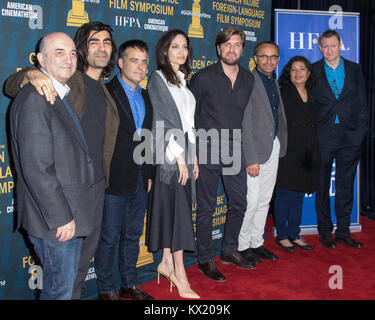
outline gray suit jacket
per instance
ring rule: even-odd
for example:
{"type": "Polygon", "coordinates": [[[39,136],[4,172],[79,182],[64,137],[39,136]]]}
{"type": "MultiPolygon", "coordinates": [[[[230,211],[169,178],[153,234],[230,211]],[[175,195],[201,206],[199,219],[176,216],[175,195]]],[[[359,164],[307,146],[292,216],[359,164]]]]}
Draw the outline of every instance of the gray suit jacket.
{"type": "MultiPolygon", "coordinates": [[[[262,81],[255,68],[252,73],[255,79],[254,87],[247,106],[246,107],[244,113],[242,125],[242,136],[243,146],[246,162],[246,167],[257,163],[264,164],[270,157],[273,147],[275,127],[275,123],[268,97],[268,96],[262,81]]],[[[287,127],[286,118],[277,80],[275,80],[279,92],[280,102],[278,111],[279,113],[279,121],[278,134],[277,136],[280,142],[280,157],[282,157],[286,154],[287,144],[287,127]]]]}
{"type": "Polygon", "coordinates": [[[92,186],[94,182],[94,171],[92,162],[85,145],[70,115],[61,99],[57,97],[54,105],[49,104],[31,85],[26,85],[19,93],[14,100],[10,110],[10,122],[12,151],[17,173],[17,203],[18,207],[17,220],[17,227],[23,227],[29,234],[42,239],[56,239],[56,229],[68,223],[74,218],[76,225],[76,236],[86,236],[93,230],[95,194],[92,186]]]}

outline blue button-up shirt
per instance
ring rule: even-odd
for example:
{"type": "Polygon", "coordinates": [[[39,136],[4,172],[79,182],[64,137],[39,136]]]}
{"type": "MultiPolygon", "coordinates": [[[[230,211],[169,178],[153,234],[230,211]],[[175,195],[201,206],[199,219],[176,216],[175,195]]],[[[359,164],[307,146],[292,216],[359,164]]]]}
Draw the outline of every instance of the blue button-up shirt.
{"type": "Polygon", "coordinates": [[[136,89],[136,90],[122,79],[120,74],[118,74],[118,79],[122,86],[128,98],[132,112],[134,121],[135,123],[136,129],[139,135],[141,130],[145,115],[145,104],[142,95],[142,88],[138,85],[136,89]]]}
{"type": "MultiPolygon", "coordinates": [[[[340,62],[336,69],[334,69],[327,64],[325,60],[324,59],[325,72],[329,83],[334,94],[337,100],[338,99],[339,99],[340,94],[344,85],[345,75],[345,70],[343,60],[340,56],[340,62]]],[[[335,123],[339,123],[338,115],[337,116],[336,114],[335,123]]]]}
{"type": "Polygon", "coordinates": [[[275,123],[275,137],[277,136],[278,132],[278,109],[280,101],[280,99],[275,81],[276,77],[276,73],[273,73],[272,77],[269,77],[265,74],[257,70],[257,71],[261,78],[268,96],[274,119],[275,123]]]}

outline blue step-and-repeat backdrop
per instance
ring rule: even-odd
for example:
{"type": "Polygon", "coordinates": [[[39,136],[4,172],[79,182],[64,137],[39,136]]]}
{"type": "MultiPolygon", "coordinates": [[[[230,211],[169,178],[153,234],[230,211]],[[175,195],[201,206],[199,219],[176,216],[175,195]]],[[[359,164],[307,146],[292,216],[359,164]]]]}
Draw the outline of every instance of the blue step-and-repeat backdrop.
{"type": "MultiPolygon", "coordinates": [[[[307,57],[311,63],[318,61],[322,58],[319,48],[319,35],[328,29],[336,30],[340,35],[342,42],[342,48],[341,55],[347,59],[359,63],[359,36],[360,32],[359,27],[359,13],[343,12],[339,6],[333,6],[331,11],[315,11],[293,10],[275,9],[275,42],[280,46],[280,60],[277,71],[280,76],[282,69],[292,56],[301,55],[307,57]]],[[[317,233],[317,221],[315,211],[315,194],[310,195],[305,195],[302,219],[301,234],[308,234],[317,233]]],[[[354,185],[354,199],[351,217],[351,232],[361,231],[360,219],[359,176],[358,169],[354,185]]],[[[330,192],[332,221],[336,225],[336,219],[334,211],[335,179],[335,166],[333,166],[330,192]]]]}
{"type": "MultiPolygon", "coordinates": [[[[184,30],[192,40],[193,54],[192,70],[195,72],[215,62],[217,58],[214,44],[217,33],[223,28],[232,25],[242,29],[246,35],[246,43],[244,52],[240,63],[247,68],[253,67],[252,55],[253,49],[257,42],[270,39],[271,0],[138,0],[26,0],[10,1],[0,0],[0,47],[0,60],[1,68],[0,81],[2,85],[9,75],[24,67],[33,65],[35,58],[35,47],[38,40],[47,33],[55,31],[64,31],[73,37],[78,27],[87,21],[101,21],[112,26],[117,46],[129,39],[139,38],[147,42],[150,48],[149,75],[156,67],[154,49],[157,41],[166,30],[177,28],[184,30]]],[[[33,266],[37,266],[37,258],[32,255],[24,240],[23,235],[14,229],[17,210],[14,194],[14,175],[8,150],[7,131],[7,111],[11,101],[3,93],[0,97],[0,299],[34,299],[33,290],[35,283],[32,272],[33,266]]],[[[140,240],[140,253],[138,263],[140,284],[156,278],[155,270],[161,253],[154,255],[148,252],[144,244],[144,235],[140,240]]],[[[219,253],[227,205],[222,186],[218,185],[217,209],[213,214],[213,236],[219,253]]],[[[97,294],[95,269],[92,261],[86,279],[86,287],[83,293],[83,298],[95,298],[97,294]]],[[[196,264],[196,258],[194,254],[186,254],[186,266],[196,264]]],[[[192,217],[195,221],[195,204],[192,217]]],[[[145,78],[143,85],[148,84],[145,78]]]]}

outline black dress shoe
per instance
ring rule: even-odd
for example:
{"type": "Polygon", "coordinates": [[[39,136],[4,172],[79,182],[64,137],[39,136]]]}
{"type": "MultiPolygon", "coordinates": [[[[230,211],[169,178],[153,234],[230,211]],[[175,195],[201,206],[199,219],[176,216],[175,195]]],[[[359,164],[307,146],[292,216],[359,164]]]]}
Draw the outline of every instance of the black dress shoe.
{"type": "Polygon", "coordinates": [[[320,235],[319,240],[322,244],[324,246],[330,249],[337,248],[337,246],[335,240],[332,239],[331,235],[320,235]]]}
{"type": "Polygon", "coordinates": [[[341,243],[351,248],[363,248],[363,246],[361,242],[359,242],[351,237],[351,236],[342,237],[338,236],[335,236],[335,240],[336,242],[341,243]]]}
{"type": "Polygon", "coordinates": [[[256,264],[261,263],[261,261],[257,256],[252,250],[253,249],[249,248],[238,252],[244,259],[252,264],[256,264]]]}
{"type": "Polygon", "coordinates": [[[231,255],[225,256],[221,256],[221,263],[224,264],[231,264],[241,269],[254,269],[256,268],[255,265],[246,260],[236,251],[231,255]]]}
{"type": "Polygon", "coordinates": [[[121,287],[119,294],[120,297],[125,299],[138,300],[156,300],[152,296],[142,290],[138,287],[134,287],[128,288],[121,287]]]}
{"type": "Polygon", "coordinates": [[[258,257],[259,258],[266,260],[277,260],[278,258],[275,254],[270,251],[263,245],[257,248],[252,248],[253,251],[258,257]]]}
{"type": "Polygon", "coordinates": [[[289,252],[293,252],[297,251],[296,247],[294,245],[290,246],[284,246],[280,241],[282,240],[277,239],[275,240],[277,244],[281,246],[285,251],[289,252]]]}
{"type": "Polygon", "coordinates": [[[98,299],[101,300],[120,300],[120,299],[117,293],[113,292],[105,294],[99,294],[98,299]]]}
{"type": "Polygon", "coordinates": [[[226,279],[224,275],[218,270],[215,263],[213,259],[212,259],[206,263],[200,264],[199,265],[199,271],[203,273],[208,279],[219,282],[223,282],[227,280],[226,279]]]}
{"type": "Polygon", "coordinates": [[[301,249],[306,250],[313,250],[313,247],[310,245],[306,243],[305,245],[301,245],[296,242],[296,240],[299,240],[299,239],[295,239],[295,240],[291,239],[289,239],[294,245],[301,249]]]}

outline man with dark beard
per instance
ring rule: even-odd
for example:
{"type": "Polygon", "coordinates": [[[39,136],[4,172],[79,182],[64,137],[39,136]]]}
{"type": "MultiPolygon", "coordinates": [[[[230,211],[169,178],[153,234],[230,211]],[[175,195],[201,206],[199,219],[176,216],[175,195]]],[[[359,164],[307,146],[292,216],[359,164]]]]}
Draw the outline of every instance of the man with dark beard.
{"type": "Polygon", "coordinates": [[[214,261],[214,246],[212,238],[212,216],[215,210],[218,183],[221,175],[228,200],[228,209],[225,226],[225,231],[221,253],[221,264],[232,264],[239,268],[248,269],[256,268],[253,264],[244,260],[237,251],[238,245],[238,237],[246,208],[246,178],[245,163],[241,148],[241,137],[234,133],[240,131],[244,110],[249,100],[254,81],[252,74],[239,65],[239,60],[242,54],[245,42],[245,35],[240,29],[229,27],[219,33],[215,43],[219,60],[216,64],[211,65],[195,74],[190,82],[190,88],[196,99],[195,127],[198,131],[200,150],[202,146],[206,147],[207,153],[199,153],[198,157],[200,177],[197,181],[197,238],[199,269],[207,278],[220,282],[225,281],[225,277],[217,268],[214,261]],[[234,165],[234,158],[242,160],[237,170],[225,170],[234,165]],[[207,132],[200,136],[199,132],[207,132]],[[222,143],[227,144],[224,148],[222,143]],[[212,155],[217,155],[216,159],[212,155]]]}
{"type": "MultiPolygon", "coordinates": [[[[83,239],[78,271],[74,285],[72,299],[80,299],[90,261],[95,253],[99,239],[103,212],[104,188],[108,184],[111,159],[114,151],[119,123],[119,117],[116,105],[101,79],[109,75],[115,64],[116,47],[112,37],[112,28],[100,22],[91,22],[83,25],[77,30],[74,40],[77,51],[77,70],[67,83],[71,89],[68,95],[68,99],[74,113],[78,117],[91,159],[89,160],[95,177],[95,182],[90,186],[96,193],[95,211],[91,218],[95,225],[92,232],[83,239]]],[[[54,103],[56,95],[51,79],[37,68],[27,68],[11,76],[6,82],[5,91],[7,95],[14,97],[22,86],[30,82],[40,94],[44,95],[49,102],[54,103]]]]}

